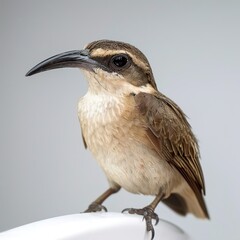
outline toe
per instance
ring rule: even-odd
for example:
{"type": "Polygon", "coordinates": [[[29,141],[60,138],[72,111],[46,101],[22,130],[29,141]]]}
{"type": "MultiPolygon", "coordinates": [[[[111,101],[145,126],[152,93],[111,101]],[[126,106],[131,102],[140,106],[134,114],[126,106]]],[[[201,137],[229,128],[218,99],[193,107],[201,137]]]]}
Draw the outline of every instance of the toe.
{"type": "Polygon", "coordinates": [[[152,235],[151,239],[153,240],[153,239],[155,235],[155,231],[152,222],[153,218],[156,222],[155,225],[159,222],[159,218],[158,216],[151,207],[148,206],[142,209],[127,208],[122,211],[123,212],[128,212],[130,214],[136,214],[141,215],[143,216],[143,220],[145,220],[146,224],[146,229],[149,233],[150,231],[152,235]]]}
{"type": "Polygon", "coordinates": [[[98,212],[103,211],[107,212],[107,208],[104,206],[100,204],[96,203],[93,203],[89,205],[88,209],[84,211],[85,213],[94,212],[98,212]]]}

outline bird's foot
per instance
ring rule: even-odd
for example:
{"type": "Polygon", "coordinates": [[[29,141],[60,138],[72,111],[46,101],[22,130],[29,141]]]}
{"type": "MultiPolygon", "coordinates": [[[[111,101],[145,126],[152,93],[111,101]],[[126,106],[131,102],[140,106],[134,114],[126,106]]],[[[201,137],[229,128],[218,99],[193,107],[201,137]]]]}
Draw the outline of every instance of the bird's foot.
{"type": "Polygon", "coordinates": [[[107,212],[107,208],[104,206],[98,203],[94,202],[93,203],[89,205],[88,209],[83,212],[85,213],[94,212],[98,212],[103,211],[107,212]]]}
{"type": "Polygon", "coordinates": [[[150,239],[153,239],[155,235],[154,227],[153,226],[152,222],[153,218],[156,222],[155,224],[156,226],[159,221],[159,217],[158,216],[151,207],[148,206],[141,209],[127,208],[122,211],[123,212],[128,212],[130,214],[135,214],[142,215],[143,217],[143,221],[145,218],[146,224],[146,228],[149,233],[151,230],[152,238],[150,239]]]}

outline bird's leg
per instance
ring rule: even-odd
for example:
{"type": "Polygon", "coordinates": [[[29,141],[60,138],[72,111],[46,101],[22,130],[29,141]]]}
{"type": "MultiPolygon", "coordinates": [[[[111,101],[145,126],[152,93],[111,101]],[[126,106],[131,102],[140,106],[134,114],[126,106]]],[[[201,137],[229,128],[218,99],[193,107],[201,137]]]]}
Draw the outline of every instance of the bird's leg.
{"type": "Polygon", "coordinates": [[[90,212],[96,212],[104,210],[106,212],[107,212],[107,208],[101,204],[109,197],[109,196],[119,191],[120,189],[120,187],[116,187],[118,188],[110,188],[101,195],[94,201],[89,205],[88,209],[84,211],[85,213],[90,212]]]}
{"type": "Polygon", "coordinates": [[[152,203],[145,207],[141,209],[129,208],[124,209],[122,212],[128,211],[127,212],[130,214],[135,214],[142,215],[146,222],[146,228],[149,233],[150,230],[152,234],[152,238],[150,239],[153,239],[155,234],[154,228],[152,222],[153,218],[156,222],[155,225],[159,222],[159,218],[157,214],[154,211],[160,201],[163,199],[164,195],[161,191],[156,197],[152,203]]]}

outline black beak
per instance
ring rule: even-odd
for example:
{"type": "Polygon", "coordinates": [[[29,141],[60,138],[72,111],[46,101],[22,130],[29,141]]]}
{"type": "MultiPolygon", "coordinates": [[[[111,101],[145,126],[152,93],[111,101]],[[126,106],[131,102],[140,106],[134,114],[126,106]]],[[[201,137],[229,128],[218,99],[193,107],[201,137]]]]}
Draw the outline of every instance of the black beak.
{"type": "Polygon", "coordinates": [[[75,67],[93,71],[94,68],[100,68],[107,71],[108,70],[105,66],[90,58],[89,53],[90,52],[87,49],[83,50],[75,50],[62,53],[49,58],[45,60],[38,64],[29,71],[27,72],[26,76],[30,76],[40,72],[47,71],[53,69],[68,67],[75,67]]]}

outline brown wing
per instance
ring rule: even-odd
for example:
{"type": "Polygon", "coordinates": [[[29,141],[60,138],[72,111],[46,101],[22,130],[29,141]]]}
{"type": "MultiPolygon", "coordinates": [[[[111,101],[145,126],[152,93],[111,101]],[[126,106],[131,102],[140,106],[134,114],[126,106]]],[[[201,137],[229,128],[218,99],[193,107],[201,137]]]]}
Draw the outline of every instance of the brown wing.
{"type": "Polygon", "coordinates": [[[177,169],[181,174],[193,190],[199,202],[203,209],[206,208],[202,197],[202,193],[205,193],[205,187],[203,173],[199,161],[199,150],[197,141],[185,116],[181,109],[172,101],[168,98],[160,93],[154,95],[146,93],[140,93],[135,96],[136,105],[140,112],[145,118],[147,125],[147,136],[160,156],[164,156],[166,160],[171,165],[177,169]]]}

